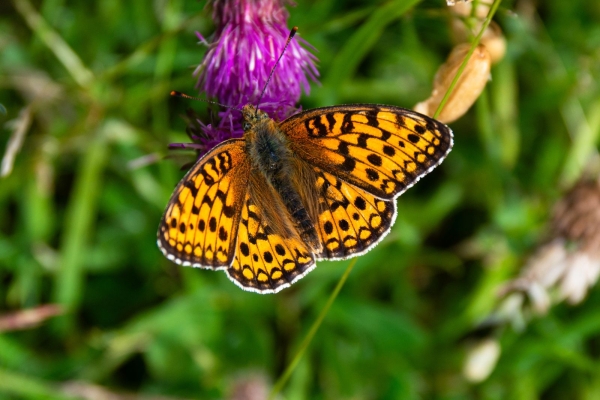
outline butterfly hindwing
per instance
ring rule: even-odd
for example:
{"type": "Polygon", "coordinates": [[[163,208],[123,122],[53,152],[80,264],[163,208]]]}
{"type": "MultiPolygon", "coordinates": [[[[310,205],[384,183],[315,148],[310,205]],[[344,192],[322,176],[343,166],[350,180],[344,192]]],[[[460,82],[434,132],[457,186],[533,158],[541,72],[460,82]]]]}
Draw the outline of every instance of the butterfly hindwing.
{"type": "Polygon", "coordinates": [[[316,186],[320,196],[320,212],[317,231],[323,244],[323,250],[319,255],[319,259],[342,259],[364,253],[376,245],[389,231],[396,217],[395,202],[391,200],[380,199],[367,192],[348,183],[330,173],[316,168],[318,178],[316,186]]]}
{"type": "Polygon", "coordinates": [[[272,224],[273,217],[266,215],[264,205],[265,201],[271,202],[281,209],[281,216],[287,219],[287,214],[280,201],[266,184],[258,190],[249,189],[243,202],[237,240],[236,255],[232,265],[227,271],[228,276],[239,286],[246,290],[262,293],[273,293],[289,286],[315,267],[315,257],[298,235],[290,235],[282,232],[281,224],[272,224]]]}
{"type": "Polygon", "coordinates": [[[250,163],[245,152],[243,140],[230,140],[217,146],[199,160],[178,184],[169,202],[160,224],[158,235],[158,244],[165,256],[179,264],[214,269],[222,269],[228,267],[232,262],[243,200],[247,189],[247,181],[250,170],[250,163]]]}
{"type": "Polygon", "coordinates": [[[391,199],[396,197],[414,184],[424,175],[440,164],[452,147],[452,132],[447,126],[431,118],[409,110],[397,107],[371,104],[358,104],[327,107],[310,110],[294,115],[281,123],[280,128],[290,139],[290,146],[294,153],[308,162],[365,190],[380,198],[391,199]]]}

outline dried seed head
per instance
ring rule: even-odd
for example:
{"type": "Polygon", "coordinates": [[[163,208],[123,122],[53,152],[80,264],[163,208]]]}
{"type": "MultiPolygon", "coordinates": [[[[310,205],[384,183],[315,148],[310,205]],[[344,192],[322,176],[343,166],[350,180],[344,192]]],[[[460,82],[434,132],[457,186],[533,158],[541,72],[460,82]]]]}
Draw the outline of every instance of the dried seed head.
{"type": "Polygon", "coordinates": [[[504,56],[506,52],[506,40],[501,29],[499,25],[492,21],[489,25],[484,32],[480,43],[485,46],[489,53],[491,57],[491,62],[494,64],[498,63],[504,56]]]}
{"type": "Polygon", "coordinates": [[[579,182],[556,206],[553,214],[552,225],[552,234],[556,237],[562,237],[569,241],[578,243],[578,251],[582,251],[588,253],[596,259],[600,259],[600,183],[596,180],[579,182]]]}
{"type": "MultiPolygon", "coordinates": [[[[455,17],[451,19],[451,28],[456,43],[470,42],[471,38],[477,35],[481,30],[493,2],[492,0],[481,0],[476,3],[475,10],[472,3],[460,3],[449,9],[454,13],[455,17]]],[[[499,26],[493,20],[485,30],[480,43],[485,45],[491,57],[492,63],[497,63],[502,59],[506,51],[506,41],[499,26]]]]}
{"type": "MultiPolygon", "coordinates": [[[[498,63],[504,56],[506,52],[506,40],[499,25],[492,21],[483,33],[480,44],[484,45],[490,54],[493,65],[494,64],[498,63]]],[[[454,18],[451,23],[451,29],[453,33],[453,38],[456,43],[465,43],[470,41],[472,37],[476,36],[479,32],[483,24],[483,21],[477,21],[469,28],[463,20],[454,18]]]]}
{"type": "Polygon", "coordinates": [[[592,257],[589,253],[583,252],[574,252],[569,256],[564,276],[562,278],[559,287],[559,291],[560,299],[565,299],[571,304],[576,304],[582,301],[587,293],[587,290],[593,286],[597,281],[600,274],[600,260],[592,257]]]}
{"type": "MultiPolygon", "coordinates": [[[[482,92],[490,76],[491,58],[485,46],[481,45],[475,49],[455,87],[438,118],[441,122],[448,123],[454,121],[465,114],[482,92]]],[[[430,98],[414,106],[415,111],[431,116],[434,114],[467,54],[471,45],[465,43],[455,47],[447,60],[439,69],[436,74],[432,94],[430,98]]]]}
{"type": "Polygon", "coordinates": [[[520,277],[508,283],[503,291],[522,291],[528,294],[534,310],[541,313],[546,312],[550,305],[548,292],[556,292],[555,300],[559,301],[564,299],[573,304],[580,302],[585,296],[588,289],[596,283],[600,275],[600,182],[587,180],[577,183],[555,207],[552,218],[550,236],[548,243],[540,247],[529,259],[520,277]],[[532,296],[534,292],[539,294],[541,289],[546,296],[532,296]]]}

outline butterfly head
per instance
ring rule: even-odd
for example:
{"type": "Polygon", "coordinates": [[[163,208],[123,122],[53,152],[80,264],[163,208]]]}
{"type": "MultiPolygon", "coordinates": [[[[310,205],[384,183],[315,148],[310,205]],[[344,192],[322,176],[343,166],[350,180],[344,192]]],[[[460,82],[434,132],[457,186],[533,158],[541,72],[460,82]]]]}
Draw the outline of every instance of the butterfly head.
{"type": "Polygon", "coordinates": [[[256,107],[250,104],[246,104],[242,109],[243,121],[243,127],[244,131],[250,130],[258,123],[262,121],[270,119],[270,118],[266,112],[256,109],[256,107]]]}

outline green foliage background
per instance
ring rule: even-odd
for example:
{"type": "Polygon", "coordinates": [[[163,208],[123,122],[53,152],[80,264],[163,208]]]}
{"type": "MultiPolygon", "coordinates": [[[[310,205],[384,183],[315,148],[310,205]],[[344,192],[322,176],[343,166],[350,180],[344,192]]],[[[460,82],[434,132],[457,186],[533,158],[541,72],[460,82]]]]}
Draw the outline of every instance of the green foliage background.
{"type": "MultiPolygon", "coordinates": [[[[162,160],[168,143],[186,141],[183,113],[189,106],[205,111],[205,105],[168,97],[172,89],[194,94],[192,71],[206,51],[196,40],[195,29],[208,36],[214,29],[204,1],[162,0],[104,0],[100,2],[7,0],[0,4],[0,103],[7,109],[0,122],[14,120],[25,106],[31,109],[32,123],[10,176],[0,180],[0,314],[50,303],[62,303],[69,312],[29,330],[0,333],[0,398],[71,398],[64,383],[79,381],[101,385],[113,391],[187,398],[216,399],[229,395],[234,381],[250,373],[264,374],[272,383],[282,373],[349,262],[324,262],[300,282],[278,294],[263,296],[239,290],[224,274],[178,267],[164,258],[155,245],[157,225],[172,189],[181,176],[182,160],[162,160]],[[130,161],[149,154],[157,154],[161,162],[132,169],[130,161]]],[[[495,19],[505,32],[509,50],[502,62],[492,68],[492,80],[470,113],[452,125],[456,146],[445,163],[398,200],[399,215],[391,234],[374,250],[361,257],[283,394],[285,399],[401,399],[408,398],[471,399],[600,398],[600,292],[596,289],[577,307],[558,305],[546,316],[535,318],[519,332],[504,326],[491,333],[501,340],[502,353],[495,371],[483,383],[471,384],[461,375],[470,331],[499,303],[495,291],[499,284],[517,275],[525,260],[542,238],[552,204],[578,179],[591,154],[596,154],[600,119],[600,2],[583,0],[504,0],[495,19]],[[478,250],[471,256],[460,250],[467,245],[478,250]]],[[[392,0],[384,1],[298,0],[288,26],[299,25],[301,35],[317,48],[322,81],[301,101],[304,108],[355,102],[386,103],[409,107],[429,96],[434,73],[452,48],[449,11],[442,0],[392,0]]],[[[12,129],[1,130],[0,149],[6,148],[12,129]]]]}

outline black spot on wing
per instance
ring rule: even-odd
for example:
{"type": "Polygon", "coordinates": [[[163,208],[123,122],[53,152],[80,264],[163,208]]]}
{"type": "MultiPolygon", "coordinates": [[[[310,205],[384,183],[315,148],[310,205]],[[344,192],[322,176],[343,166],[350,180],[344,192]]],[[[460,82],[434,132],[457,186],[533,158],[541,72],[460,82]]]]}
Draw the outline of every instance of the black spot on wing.
{"type": "Polygon", "coordinates": [[[337,149],[340,154],[344,155],[348,155],[349,153],[349,144],[347,143],[348,142],[340,141],[337,149]]]}
{"type": "Polygon", "coordinates": [[[343,219],[340,219],[338,223],[339,227],[344,231],[348,231],[350,227],[350,225],[347,220],[343,219]]]}
{"type": "Polygon", "coordinates": [[[357,197],[354,202],[354,205],[360,210],[365,210],[366,208],[366,204],[365,200],[361,197],[357,197]]]}
{"type": "Polygon", "coordinates": [[[206,162],[205,166],[200,172],[204,179],[204,181],[207,185],[211,185],[215,183],[215,181],[212,176],[208,173],[206,166],[210,165],[214,168],[215,163],[214,160],[210,160],[206,162]]]}
{"type": "Polygon", "coordinates": [[[427,119],[426,122],[426,126],[427,130],[432,131],[434,131],[436,129],[436,125],[433,119],[427,119]]]}
{"type": "Polygon", "coordinates": [[[283,256],[286,254],[285,248],[280,244],[278,244],[275,246],[275,250],[278,255],[283,256]]]}
{"type": "Polygon", "coordinates": [[[406,125],[404,117],[400,114],[396,113],[396,124],[402,127],[405,127],[406,125]]]}
{"type": "Polygon", "coordinates": [[[367,140],[372,136],[366,135],[368,134],[361,133],[358,138],[357,143],[358,147],[365,148],[367,148],[367,140]]]}
{"type": "Polygon", "coordinates": [[[250,252],[249,253],[249,248],[247,244],[248,243],[242,242],[240,245],[240,249],[242,253],[245,257],[249,256],[250,252]]]}
{"type": "Polygon", "coordinates": [[[326,234],[329,235],[333,232],[333,225],[330,221],[326,221],[323,226],[326,234]]]}
{"type": "Polygon", "coordinates": [[[317,137],[323,137],[327,136],[328,131],[326,126],[321,122],[320,117],[316,117],[318,118],[308,119],[304,122],[306,130],[310,136],[317,137]],[[311,126],[312,123],[312,128],[311,126]]]}
{"type": "Polygon", "coordinates": [[[342,134],[346,134],[354,131],[354,124],[352,120],[351,121],[352,113],[345,113],[344,116],[341,129],[342,134]]]}
{"type": "Polygon", "coordinates": [[[226,229],[225,228],[221,226],[219,229],[219,239],[222,241],[226,241],[228,237],[228,233],[226,229]]]}
{"type": "Polygon", "coordinates": [[[273,261],[273,256],[270,251],[265,251],[263,255],[263,259],[268,263],[272,263],[273,261]]]}
{"type": "Polygon", "coordinates": [[[393,135],[388,131],[384,129],[380,128],[382,135],[381,140],[385,141],[389,141],[387,140],[393,135]]]}
{"type": "Polygon", "coordinates": [[[408,134],[407,137],[408,138],[410,142],[414,143],[418,143],[420,139],[417,135],[412,134],[408,134]]]}
{"type": "Polygon", "coordinates": [[[352,158],[348,156],[346,156],[344,162],[340,165],[343,170],[347,172],[351,172],[355,169],[356,163],[356,161],[352,158]]]}
{"type": "Polygon", "coordinates": [[[377,166],[381,166],[382,164],[382,160],[380,156],[376,154],[372,153],[367,156],[367,160],[373,165],[377,166]]]}
{"type": "Polygon", "coordinates": [[[235,207],[225,205],[223,208],[223,213],[227,218],[231,218],[234,216],[235,212],[235,207]]]}
{"type": "Polygon", "coordinates": [[[373,110],[369,110],[364,114],[367,118],[367,124],[374,127],[379,127],[379,122],[377,116],[379,110],[377,109],[371,109],[373,110]]]}
{"type": "Polygon", "coordinates": [[[379,176],[378,172],[370,168],[366,168],[365,170],[367,174],[368,179],[374,182],[379,180],[379,176]]]}
{"type": "Polygon", "coordinates": [[[392,146],[386,145],[383,147],[383,151],[387,156],[391,157],[395,156],[396,152],[394,148],[392,146]]]}
{"type": "Polygon", "coordinates": [[[426,132],[426,128],[421,125],[417,124],[414,126],[414,130],[419,134],[424,134],[426,132]]]}
{"type": "Polygon", "coordinates": [[[335,124],[335,119],[333,113],[327,113],[325,116],[326,119],[329,126],[329,127],[330,132],[333,128],[335,124]]]}

